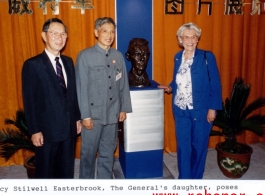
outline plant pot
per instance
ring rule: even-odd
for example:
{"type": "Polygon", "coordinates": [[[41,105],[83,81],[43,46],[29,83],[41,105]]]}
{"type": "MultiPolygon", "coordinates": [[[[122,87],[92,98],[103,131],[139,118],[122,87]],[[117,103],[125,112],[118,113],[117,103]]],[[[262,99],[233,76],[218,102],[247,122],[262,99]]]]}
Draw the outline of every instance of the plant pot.
{"type": "Polygon", "coordinates": [[[33,156],[30,156],[25,159],[24,166],[26,168],[27,172],[28,178],[35,178],[35,155],[31,155],[33,156]]]}
{"type": "Polygon", "coordinates": [[[238,143],[240,146],[245,147],[248,149],[248,152],[243,154],[234,154],[221,150],[221,148],[220,146],[225,142],[221,142],[216,145],[217,155],[217,159],[218,165],[223,174],[227,177],[232,178],[239,178],[243,176],[245,174],[249,167],[251,156],[253,150],[249,145],[241,143],[238,143]]]}

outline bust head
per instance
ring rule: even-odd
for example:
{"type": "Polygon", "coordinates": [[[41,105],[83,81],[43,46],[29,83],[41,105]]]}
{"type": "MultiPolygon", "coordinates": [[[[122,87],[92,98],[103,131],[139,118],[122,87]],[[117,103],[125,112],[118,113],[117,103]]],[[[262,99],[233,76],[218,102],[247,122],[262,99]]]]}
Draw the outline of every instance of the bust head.
{"type": "Polygon", "coordinates": [[[141,87],[146,86],[150,86],[150,82],[148,78],[148,76],[145,70],[146,70],[147,65],[150,54],[150,53],[147,40],[142,38],[134,38],[130,41],[126,55],[127,60],[131,61],[132,65],[132,67],[130,71],[129,72],[129,84],[132,86],[136,86],[141,87]]]}

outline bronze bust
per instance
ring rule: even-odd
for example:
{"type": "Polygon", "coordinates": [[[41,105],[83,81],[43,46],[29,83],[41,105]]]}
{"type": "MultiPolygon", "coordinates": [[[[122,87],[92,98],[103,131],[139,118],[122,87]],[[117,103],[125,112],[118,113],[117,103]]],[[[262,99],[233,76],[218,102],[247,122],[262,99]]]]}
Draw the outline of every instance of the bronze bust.
{"type": "Polygon", "coordinates": [[[150,55],[150,53],[147,40],[142,38],[134,38],[130,41],[126,55],[127,60],[131,61],[132,65],[132,67],[130,71],[129,72],[129,85],[131,86],[140,87],[149,86],[151,85],[150,81],[146,72],[147,63],[150,55]]]}

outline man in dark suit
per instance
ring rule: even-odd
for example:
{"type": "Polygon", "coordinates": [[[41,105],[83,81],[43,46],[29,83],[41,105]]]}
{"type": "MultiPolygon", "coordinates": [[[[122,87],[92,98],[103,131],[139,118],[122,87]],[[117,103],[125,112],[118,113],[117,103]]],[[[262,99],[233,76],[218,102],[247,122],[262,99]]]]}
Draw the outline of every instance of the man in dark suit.
{"type": "Polygon", "coordinates": [[[22,89],[24,106],[27,123],[28,131],[32,135],[31,140],[36,147],[35,154],[35,166],[36,170],[35,175],[36,178],[74,178],[74,157],[76,134],[81,132],[80,115],[77,99],[75,79],[75,72],[72,58],[59,54],[65,45],[67,37],[67,29],[63,22],[57,18],[53,18],[46,21],[43,26],[42,33],[42,37],[45,44],[45,50],[40,54],[25,61],[22,71],[22,89]]]}

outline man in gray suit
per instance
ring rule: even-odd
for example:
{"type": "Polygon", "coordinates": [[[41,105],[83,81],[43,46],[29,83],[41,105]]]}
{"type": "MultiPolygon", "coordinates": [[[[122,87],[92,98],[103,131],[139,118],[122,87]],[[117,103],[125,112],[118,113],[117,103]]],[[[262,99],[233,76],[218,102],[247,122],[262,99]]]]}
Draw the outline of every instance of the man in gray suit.
{"type": "Polygon", "coordinates": [[[97,154],[97,179],[111,179],[113,175],[112,171],[114,160],[114,153],[116,146],[118,125],[118,121],[123,122],[126,118],[126,113],[131,112],[132,110],[126,67],[123,56],[120,52],[115,49],[111,48],[113,42],[115,37],[115,30],[116,26],[114,20],[106,17],[104,18],[98,18],[95,22],[95,28],[94,33],[98,40],[96,44],[92,47],[84,50],[78,54],[76,66],[76,73],[78,101],[81,113],[82,123],[83,126],[81,134],[82,138],[82,142],[80,166],[80,178],[95,178],[95,166],[96,156],[97,154]]]}

